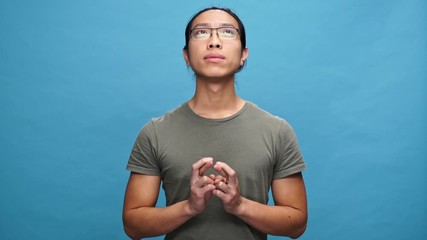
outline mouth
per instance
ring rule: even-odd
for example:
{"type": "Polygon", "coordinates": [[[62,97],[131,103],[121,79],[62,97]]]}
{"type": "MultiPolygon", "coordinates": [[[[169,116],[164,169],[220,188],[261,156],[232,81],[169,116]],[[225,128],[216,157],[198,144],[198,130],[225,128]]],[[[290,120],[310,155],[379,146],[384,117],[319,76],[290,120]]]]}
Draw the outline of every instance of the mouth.
{"type": "Polygon", "coordinates": [[[204,59],[208,61],[216,62],[224,60],[226,58],[222,55],[218,54],[209,54],[205,56],[204,59]]]}

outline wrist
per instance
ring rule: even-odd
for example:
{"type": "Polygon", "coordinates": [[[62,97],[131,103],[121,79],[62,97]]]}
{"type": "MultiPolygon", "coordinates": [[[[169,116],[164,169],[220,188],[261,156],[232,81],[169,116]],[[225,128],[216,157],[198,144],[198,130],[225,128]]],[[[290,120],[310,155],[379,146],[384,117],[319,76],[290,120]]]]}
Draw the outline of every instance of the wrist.
{"type": "Polygon", "coordinates": [[[190,218],[198,214],[199,213],[195,210],[197,209],[192,208],[190,203],[189,200],[185,200],[184,199],[183,204],[184,211],[183,211],[186,217],[190,218]]]}
{"type": "Polygon", "coordinates": [[[249,202],[247,198],[241,197],[240,202],[236,208],[234,209],[233,214],[239,217],[242,217],[246,215],[247,213],[248,206],[247,206],[249,202]]]}

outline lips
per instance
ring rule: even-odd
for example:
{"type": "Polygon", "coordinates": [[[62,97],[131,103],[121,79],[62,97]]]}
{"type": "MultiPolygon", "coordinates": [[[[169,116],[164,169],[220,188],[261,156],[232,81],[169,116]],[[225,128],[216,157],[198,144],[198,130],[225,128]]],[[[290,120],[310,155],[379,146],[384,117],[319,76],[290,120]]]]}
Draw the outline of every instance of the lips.
{"type": "Polygon", "coordinates": [[[218,54],[209,54],[204,57],[205,60],[218,61],[225,59],[226,58],[222,55],[218,54]]]}

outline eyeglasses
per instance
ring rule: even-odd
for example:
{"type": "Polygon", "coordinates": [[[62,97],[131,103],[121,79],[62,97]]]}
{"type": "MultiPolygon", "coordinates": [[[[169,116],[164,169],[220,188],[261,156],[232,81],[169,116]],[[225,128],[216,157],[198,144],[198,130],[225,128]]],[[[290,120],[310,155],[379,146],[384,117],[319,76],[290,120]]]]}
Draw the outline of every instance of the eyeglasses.
{"type": "Polygon", "coordinates": [[[227,40],[236,39],[239,34],[239,30],[237,28],[231,27],[226,27],[210,28],[204,27],[202,28],[195,28],[191,30],[191,35],[192,39],[199,40],[206,40],[210,38],[212,36],[213,30],[216,30],[217,34],[218,37],[223,40],[225,39],[227,40]]]}

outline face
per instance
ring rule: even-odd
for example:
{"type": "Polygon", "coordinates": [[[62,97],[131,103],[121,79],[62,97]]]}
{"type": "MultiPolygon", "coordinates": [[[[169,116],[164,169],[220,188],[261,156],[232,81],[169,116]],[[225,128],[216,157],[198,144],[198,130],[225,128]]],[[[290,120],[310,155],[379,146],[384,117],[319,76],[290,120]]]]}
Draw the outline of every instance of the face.
{"type": "MultiPolygon", "coordinates": [[[[210,38],[204,40],[190,38],[188,46],[188,50],[184,50],[184,58],[188,64],[192,67],[197,76],[214,78],[232,76],[236,72],[239,67],[243,65],[248,55],[248,48],[243,49],[239,37],[232,39],[223,39],[219,38],[217,31],[213,30],[210,38]]],[[[232,16],[225,12],[220,10],[209,10],[199,15],[193,22],[191,28],[206,28],[231,27],[238,28],[238,23],[232,16]]]]}

